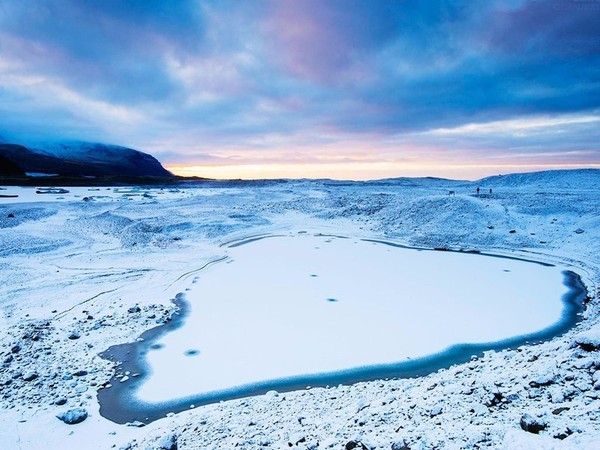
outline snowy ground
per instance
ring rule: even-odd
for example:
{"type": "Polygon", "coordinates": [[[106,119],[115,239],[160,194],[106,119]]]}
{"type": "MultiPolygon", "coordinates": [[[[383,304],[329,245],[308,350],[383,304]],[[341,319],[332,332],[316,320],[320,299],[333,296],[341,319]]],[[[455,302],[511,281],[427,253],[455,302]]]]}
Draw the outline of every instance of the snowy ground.
{"type": "MultiPolygon", "coordinates": [[[[4,449],[71,448],[171,448],[175,439],[179,448],[348,448],[405,448],[524,448],[599,448],[600,442],[600,353],[594,349],[600,338],[597,301],[600,276],[600,175],[596,170],[505,176],[481,182],[482,195],[475,195],[476,184],[425,179],[367,183],[308,181],[244,183],[212,183],[202,187],[136,189],[74,188],[67,195],[36,194],[27,188],[5,188],[0,195],[19,194],[18,198],[0,198],[0,307],[0,447],[4,449]],[[117,425],[99,416],[96,392],[119,369],[97,355],[112,345],[133,341],[145,330],[164,322],[174,313],[171,299],[192,287],[195,276],[204,265],[223,256],[223,243],[255,235],[296,233],[305,230],[363,238],[387,239],[415,246],[487,251],[565,265],[581,275],[591,297],[580,325],[563,336],[545,343],[487,354],[482,358],[422,378],[370,382],[253,397],[200,407],[139,427],[117,425]],[[54,416],[77,406],[85,407],[90,416],[78,425],[65,425],[54,416]],[[524,414],[545,427],[537,434],[524,431],[519,422],[524,414]]],[[[340,333],[364,335],[364,329],[342,327],[340,333]]]]}

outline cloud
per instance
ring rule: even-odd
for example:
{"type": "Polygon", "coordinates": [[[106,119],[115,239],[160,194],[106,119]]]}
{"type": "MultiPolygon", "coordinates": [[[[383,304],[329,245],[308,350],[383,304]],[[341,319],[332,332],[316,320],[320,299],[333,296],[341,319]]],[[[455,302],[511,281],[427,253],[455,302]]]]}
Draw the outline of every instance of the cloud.
{"type": "Polygon", "coordinates": [[[464,0],[433,0],[429,2],[340,0],[267,0],[250,2],[189,0],[168,3],[137,0],[5,0],[0,7],[0,135],[63,137],[109,141],[150,150],[174,161],[204,161],[208,158],[250,158],[280,161],[312,160],[321,152],[354,159],[357,142],[372,159],[399,158],[412,147],[458,158],[476,154],[509,155],[563,151],[580,161],[597,158],[599,147],[597,124],[568,119],[597,116],[600,109],[600,3],[569,0],[491,0],[483,3],[464,0]],[[549,125],[525,132],[516,125],[543,119],[549,125]]]}

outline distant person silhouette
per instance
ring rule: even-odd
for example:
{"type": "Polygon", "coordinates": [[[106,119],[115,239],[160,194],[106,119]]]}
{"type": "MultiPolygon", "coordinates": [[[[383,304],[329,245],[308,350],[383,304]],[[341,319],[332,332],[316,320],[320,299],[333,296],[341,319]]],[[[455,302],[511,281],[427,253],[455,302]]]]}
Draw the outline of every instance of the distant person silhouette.
{"type": "Polygon", "coordinates": [[[476,190],[477,194],[478,196],[480,192],[480,188],[478,186],[476,190]]]}

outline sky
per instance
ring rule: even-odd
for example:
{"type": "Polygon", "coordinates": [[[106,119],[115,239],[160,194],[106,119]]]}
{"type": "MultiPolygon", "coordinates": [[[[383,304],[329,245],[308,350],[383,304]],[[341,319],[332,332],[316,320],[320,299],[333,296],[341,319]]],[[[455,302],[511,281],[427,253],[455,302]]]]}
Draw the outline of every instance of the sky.
{"type": "Polygon", "coordinates": [[[63,140],[77,140],[117,144],[149,152],[176,174],[223,178],[311,178],[370,179],[403,176],[433,176],[473,179],[493,174],[557,168],[600,167],[600,0],[374,0],[177,0],[0,0],[0,140],[27,143],[63,140]]]}

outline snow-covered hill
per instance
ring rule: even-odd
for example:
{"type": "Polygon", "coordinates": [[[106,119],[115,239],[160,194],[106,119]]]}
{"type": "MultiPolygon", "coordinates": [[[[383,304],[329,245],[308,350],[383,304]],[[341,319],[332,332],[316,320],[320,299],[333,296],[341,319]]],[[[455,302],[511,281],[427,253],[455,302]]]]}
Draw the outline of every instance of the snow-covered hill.
{"type": "Polygon", "coordinates": [[[523,173],[517,173],[505,175],[500,175],[484,178],[473,183],[479,185],[487,187],[522,188],[529,187],[529,188],[552,189],[600,189],[600,169],[576,169],[572,170],[557,170],[523,173]]]}
{"type": "Polygon", "coordinates": [[[0,155],[16,164],[26,172],[32,172],[74,176],[172,176],[153,156],[134,149],[106,144],[81,142],[39,144],[28,148],[20,145],[10,144],[0,144],[0,155]]]}

